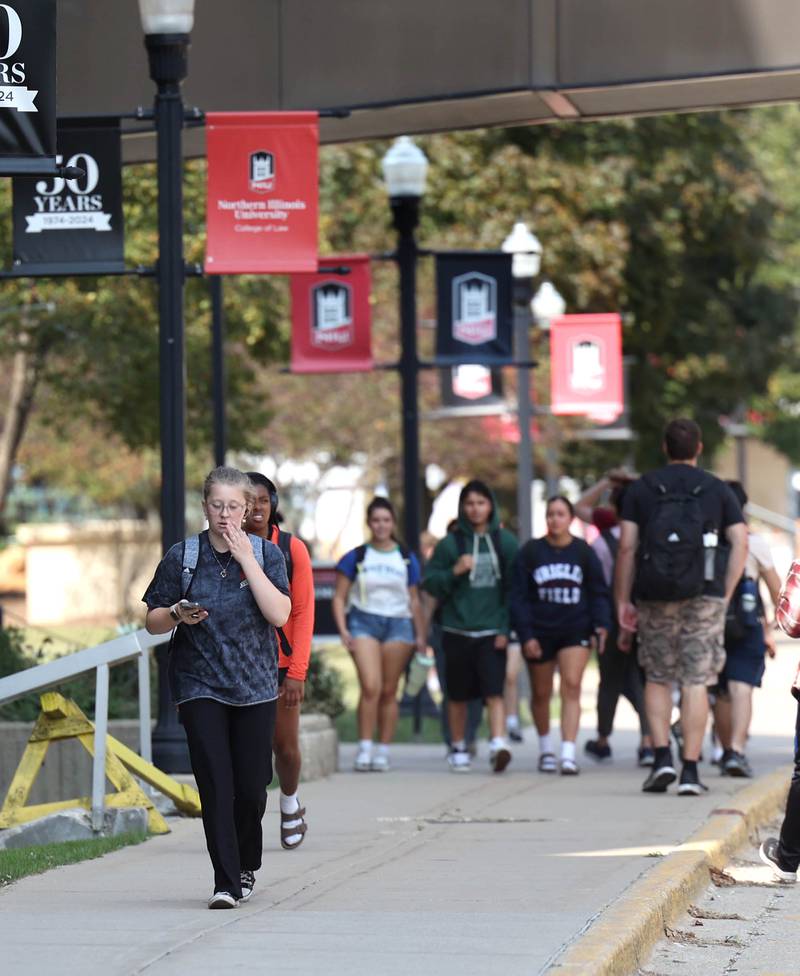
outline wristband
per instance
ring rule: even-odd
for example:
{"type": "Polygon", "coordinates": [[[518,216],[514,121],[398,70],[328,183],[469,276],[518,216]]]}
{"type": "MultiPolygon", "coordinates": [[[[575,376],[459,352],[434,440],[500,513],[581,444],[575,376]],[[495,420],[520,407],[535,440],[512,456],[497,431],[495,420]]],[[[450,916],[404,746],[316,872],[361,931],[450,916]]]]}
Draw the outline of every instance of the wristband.
{"type": "Polygon", "coordinates": [[[179,613],[176,610],[174,606],[169,606],[169,613],[172,619],[176,622],[180,622],[181,618],[179,613]]]}

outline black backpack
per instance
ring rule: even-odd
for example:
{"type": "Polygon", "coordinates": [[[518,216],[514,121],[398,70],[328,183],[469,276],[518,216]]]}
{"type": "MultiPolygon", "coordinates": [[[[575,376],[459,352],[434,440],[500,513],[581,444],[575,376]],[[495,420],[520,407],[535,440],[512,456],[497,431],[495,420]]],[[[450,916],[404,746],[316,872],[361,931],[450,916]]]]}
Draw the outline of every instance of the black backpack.
{"type": "Polygon", "coordinates": [[[288,581],[291,587],[293,572],[293,563],[291,553],[291,544],[292,534],[279,529],[278,532],[277,544],[283,554],[286,566],[288,581]]]}
{"type": "Polygon", "coordinates": [[[702,595],[705,583],[704,517],[701,504],[701,497],[704,491],[713,481],[705,476],[691,490],[669,489],[653,475],[645,475],[643,480],[656,496],[655,507],[644,529],[637,553],[636,590],[639,599],[666,602],[684,600],[702,595]]]}

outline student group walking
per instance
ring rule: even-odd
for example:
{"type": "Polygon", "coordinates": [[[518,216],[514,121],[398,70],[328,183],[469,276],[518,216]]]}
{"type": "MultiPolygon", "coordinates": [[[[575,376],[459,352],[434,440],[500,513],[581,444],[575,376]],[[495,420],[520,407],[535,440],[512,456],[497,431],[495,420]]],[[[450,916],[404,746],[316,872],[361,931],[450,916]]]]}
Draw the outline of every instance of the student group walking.
{"type": "MultiPolygon", "coordinates": [[[[698,795],[706,789],[697,770],[711,710],[718,744],[714,757],[724,775],[750,776],[746,750],[753,689],[759,686],[774,639],[758,586],[762,580],[776,606],[780,584],[764,540],[748,531],[742,511],[746,498],[740,485],[724,483],[697,465],[703,447],[700,429],[690,420],[674,420],[663,433],[667,465],[636,479],[614,471],[575,503],[558,494],[546,502],[546,534],[521,545],[504,526],[493,491],[483,481],[469,481],[460,493],[457,517],[423,562],[398,539],[394,508],[386,498],[374,498],[367,511],[368,539],[339,560],[332,612],[342,643],[351,655],[359,684],[357,772],[389,772],[402,678],[435,662],[442,691],[447,763],[455,774],[469,773],[476,759],[478,727],[485,711],[489,735],[488,762],[495,775],[507,771],[520,736],[515,680],[522,660],[528,668],[540,774],[575,776],[581,771],[578,744],[583,674],[593,654],[600,662],[596,736],[584,744],[584,755],[597,762],[609,761],[616,704],[623,694],[639,715],[640,741],[635,761],[647,770],[642,790],[662,794],[676,782],[679,796],[698,795]],[[550,716],[556,672],[559,678],[560,738],[553,733],[550,716]],[[576,517],[594,526],[592,545],[572,532],[576,517]]],[[[232,908],[252,897],[262,856],[262,819],[274,770],[279,781],[280,845],[292,851],[306,840],[306,811],[297,795],[301,768],[299,717],[311,652],[314,600],[310,558],[304,543],[279,528],[277,487],[262,475],[225,467],[211,471],[203,488],[203,509],[209,528],[167,551],[144,595],[149,632],[171,634],[169,676],[172,699],[186,732],[214,879],[209,908],[232,908]]],[[[794,813],[769,851],[774,870],[795,875],[800,858],[800,789],[794,813]]]]}

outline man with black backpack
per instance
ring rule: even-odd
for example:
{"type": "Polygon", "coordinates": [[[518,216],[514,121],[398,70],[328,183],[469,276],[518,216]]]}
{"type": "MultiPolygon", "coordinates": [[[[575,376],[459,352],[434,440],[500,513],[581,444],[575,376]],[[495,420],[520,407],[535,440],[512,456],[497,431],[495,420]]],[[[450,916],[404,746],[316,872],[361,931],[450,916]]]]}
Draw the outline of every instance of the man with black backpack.
{"type": "Polygon", "coordinates": [[[681,723],[684,739],[683,764],[678,791],[679,795],[699,795],[705,788],[699,780],[697,765],[709,711],[707,688],[716,684],[725,661],[723,641],[726,608],[743,570],[747,556],[747,533],[740,507],[727,484],[696,466],[703,447],[700,428],[690,419],[672,420],[665,429],[663,447],[669,464],[642,477],[631,486],[623,502],[620,544],[615,575],[615,596],[620,627],[638,632],[639,660],[646,674],[645,705],[655,749],[655,765],[641,788],[646,792],[663,793],[677,776],[669,746],[672,688],[676,684],[681,688],[681,723]]]}

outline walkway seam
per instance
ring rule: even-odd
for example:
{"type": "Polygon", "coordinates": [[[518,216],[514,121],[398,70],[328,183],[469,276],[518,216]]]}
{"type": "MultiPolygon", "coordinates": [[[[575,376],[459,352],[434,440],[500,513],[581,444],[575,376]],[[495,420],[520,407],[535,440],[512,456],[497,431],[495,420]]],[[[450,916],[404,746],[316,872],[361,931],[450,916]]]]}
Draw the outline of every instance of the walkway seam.
{"type": "Polygon", "coordinates": [[[709,868],[722,869],[736,851],[743,846],[752,831],[774,817],[785,803],[793,767],[787,766],[756,780],[726,800],[734,808],[714,811],[706,823],[686,841],[666,856],[596,918],[584,934],[553,962],[547,971],[562,976],[630,976],[646,959],[656,942],[663,938],[665,928],[688,907],[709,881],[709,868]]]}

